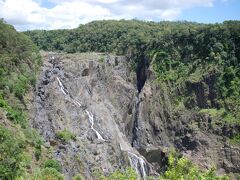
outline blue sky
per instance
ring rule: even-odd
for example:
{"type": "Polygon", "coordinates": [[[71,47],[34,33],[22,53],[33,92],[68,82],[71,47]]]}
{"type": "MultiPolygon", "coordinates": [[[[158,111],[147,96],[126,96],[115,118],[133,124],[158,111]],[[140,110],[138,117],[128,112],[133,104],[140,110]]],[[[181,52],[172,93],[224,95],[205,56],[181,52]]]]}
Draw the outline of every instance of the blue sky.
{"type": "Polygon", "coordinates": [[[0,18],[4,18],[9,23],[15,26],[16,30],[41,29],[51,29],[74,28],[79,26],[79,24],[84,24],[94,20],[111,19],[131,19],[135,18],[143,20],[151,20],[155,21],[168,20],[184,20],[208,23],[222,22],[225,20],[240,20],[240,0],[0,0],[0,18]]]}
{"type": "Polygon", "coordinates": [[[216,1],[214,2],[213,7],[196,7],[189,9],[184,10],[180,16],[177,18],[180,20],[196,21],[197,22],[209,23],[222,22],[226,20],[240,20],[240,1],[238,0],[230,0],[226,1],[216,1]]]}

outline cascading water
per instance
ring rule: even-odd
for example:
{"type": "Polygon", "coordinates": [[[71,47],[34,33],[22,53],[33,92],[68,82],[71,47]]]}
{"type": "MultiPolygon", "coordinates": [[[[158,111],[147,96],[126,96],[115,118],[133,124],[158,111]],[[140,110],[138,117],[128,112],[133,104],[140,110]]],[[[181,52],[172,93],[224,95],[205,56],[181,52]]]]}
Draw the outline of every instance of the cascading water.
{"type": "Polygon", "coordinates": [[[131,166],[137,173],[139,177],[144,179],[145,180],[148,174],[148,166],[144,159],[136,154],[132,152],[130,152],[130,149],[126,149],[124,150],[122,146],[122,144],[120,144],[120,150],[122,151],[126,151],[128,156],[129,161],[131,166]]]}
{"type": "Polygon", "coordinates": [[[78,106],[81,107],[82,105],[78,100],[74,100],[73,98],[74,103],[78,106]]]}
{"type": "MultiPolygon", "coordinates": [[[[105,141],[103,137],[101,135],[94,127],[94,117],[92,113],[90,111],[86,110],[85,110],[88,116],[89,121],[91,125],[91,129],[96,133],[98,139],[105,141]]],[[[65,88],[63,84],[59,78],[60,77],[56,77],[57,80],[59,85],[60,89],[64,95],[69,95],[68,91],[65,88]]],[[[82,105],[79,101],[75,99],[70,96],[70,97],[74,104],[75,104],[80,107],[82,107],[82,105]]],[[[54,57],[50,58],[53,60],[54,60],[54,57]]]]}
{"type": "Polygon", "coordinates": [[[147,70],[149,66],[149,62],[148,61],[145,57],[141,57],[140,61],[138,64],[136,72],[137,80],[137,88],[138,92],[136,96],[135,103],[135,111],[133,117],[133,121],[132,136],[131,145],[136,148],[140,148],[140,142],[139,142],[141,138],[138,137],[142,134],[141,133],[139,117],[139,109],[141,101],[140,96],[140,94],[144,86],[147,79],[147,70]]]}
{"type": "Polygon", "coordinates": [[[66,95],[69,93],[65,90],[65,89],[61,81],[58,77],[56,77],[61,90],[65,96],[66,95]]]}
{"type": "Polygon", "coordinates": [[[104,140],[103,138],[98,131],[93,127],[94,125],[94,117],[92,113],[87,110],[85,110],[88,115],[89,121],[91,125],[91,129],[96,133],[98,139],[105,141],[104,140]]]}
{"type": "Polygon", "coordinates": [[[139,135],[139,124],[138,120],[139,112],[139,107],[140,103],[139,94],[137,94],[137,98],[135,104],[135,112],[133,118],[134,118],[133,121],[132,135],[132,139],[131,143],[132,147],[138,148],[140,146],[139,143],[138,137],[139,135]]]}
{"type": "Polygon", "coordinates": [[[130,163],[131,167],[134,168],[138,175],[144,179],[146,178],[147,172],[147,165],[143,158],[142,158],[131,152],[128,152],[128,156],[130,163]]]}

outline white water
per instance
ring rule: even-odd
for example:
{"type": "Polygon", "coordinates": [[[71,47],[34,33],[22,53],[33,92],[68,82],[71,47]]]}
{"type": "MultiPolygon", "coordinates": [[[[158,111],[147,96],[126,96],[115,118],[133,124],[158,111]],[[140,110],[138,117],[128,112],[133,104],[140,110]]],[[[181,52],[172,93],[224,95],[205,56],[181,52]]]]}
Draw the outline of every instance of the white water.
{"type": "Polygon", "coordinates": [[[105,141],[104,140],[103,138],[98,131],[93,127],[94,125],[94,117],[92,113],[87,110],[85,110],[88,115],[88,118],[91,125],[91,129],[96,133],[98,139],[105,141]]]}
{"type": "Polygon", "coordinates": [[[137,172],[138,176],[144,179],[145,180],[147,175],[147,165],[143,158],[142,158],[139,156],[131,152],[129,151],[131,150],[126,150],[126,149],[124,150],[121,143],[120,142],[120,147],[121,151],[126,151],[128,153],[128,157],[130,162],[131,167],[137,172]]]}
{"type": "Polygon", "coordinates": [[[64,87],[60,79],[57,77],[58,85],[59,83],[60,88],[64,95],[67,95],[67,92],[64,87]]]}
{"type": "Polygon", "coordinates": [[[74,100],[73,98],[74,103],[80,107],[83,105],[77,100],[74,100]]]}
{"type": "MultiPolygon", "coordinates": [[[[94,117],[92,113],[87,110],[85,110],[88,115],[88,118],[91,125],[91,129],[96,133],[98,139],[102,140],[104,141],[103,137],[101,135],[94,127],[94,117]]],[[[63,94],[65,95],[69,94],[68,93],[65,89],[62,82],[61,81],[58,77],[56,77],[60,88],[63,94]]],[[[72,98],[71,99],[73,100],[74,104],[75,104],[80,107],[83,105],[77,100],[72,98]]]]}
{"type": "MultiPolygon", "coordinates": [[[[144,179],[145,180],[148,172],[147,167],[148,167],[144,159],[141,157],[129,151],[132,151],[132,147],[121,137],[121,133],[119,131],[119,134],[121,138],[119,138],[120,145],[120,149],[123,151],[127,152],[127,153],[131,167],[137,172],[138,176],[144,179]]],[[[106,140],[101,136],[101,135],[94,127],[94,116],[90,111],[86,110],[84,111],[87,113],[89,122],[90,122],[91,128],[96,134],[98,139],[104,141],[106,140]]],[[[59,85],[60,89],[64,95],[69,95],[68,91],[66,90],[61,81],[58,77],[56,77],[59,85]]],[[[73,103],[77,106],[82,107],[82,105],[77,99],[70,97],[73,103]]],[[[55,57],[51,58],[54,59],[54,58],[55,57]]],[[[118,129],[118,127],[115,128],[118,129]]],[[[115,125],[117,126],[116,123],[115,125]]]]}
{"type": "Polygon", "coordinates": [[[143,158],[142,158],[131,152],[128,152],[128,156],[130,163],[131,167],[135,169],[135,170],[138,174],[140,176],[144,179],[146,178],[147,171],[146,168],[147,166],[143,158]]]}

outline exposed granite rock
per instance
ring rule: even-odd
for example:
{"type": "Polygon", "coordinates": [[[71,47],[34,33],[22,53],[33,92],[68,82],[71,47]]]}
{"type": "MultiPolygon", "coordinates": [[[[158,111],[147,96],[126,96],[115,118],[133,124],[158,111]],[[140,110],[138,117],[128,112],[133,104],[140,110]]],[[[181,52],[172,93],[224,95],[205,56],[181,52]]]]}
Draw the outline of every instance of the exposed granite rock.
{"type": "MultiPolygon", "coordinates": [[[[69,180],[75,174],[80,173],[90,180],[93,172],[99,168],[106,174],[117,169],[122,169],[130,165],[128,152],[143,156],[148,167],[147,174],[153,175],[166,170],[168,151],[173,147],[177,148],[181,153],[191,159],[202,168],[206,169],[214,166],[223,173],[228,172],[240,173],[239,147],[230,145],[225,138],[240,132],[239,127],[234,127],[221,123],[217,126],[213,126],[212,118],[206,114],[202,115],[187,109],[175,111],[167,88],[156,83],[154,74],[149,63],[146,59],[139,65],[137,73],[130,70],[130,62],[126,57],[92,53],[83,54],[44,54],[44,63],[40,77],[37,84],[37,91],[35,97],[35,102],[32,111],[32,126],[36,128],[45,139],[47,147],[52,146],[54,150],[54,156],[62,163],[63,171],[69,180]],[[64,144],[55,136],[57,132],[65,129],[73,133],[77,138],[64,144]],[[87,111],[93,114],[94,124],[92,127],[87,111]]],[[[196,93],[195,105],[204,107],[216,106],[211,88],[211,81],[205,80],[199,84],[188,84],[189,88],[196,93]],[[210,105],[207,99],[211,98],[210,105]],[[207,83],[207,88],[203,86],[207,83]]]]}

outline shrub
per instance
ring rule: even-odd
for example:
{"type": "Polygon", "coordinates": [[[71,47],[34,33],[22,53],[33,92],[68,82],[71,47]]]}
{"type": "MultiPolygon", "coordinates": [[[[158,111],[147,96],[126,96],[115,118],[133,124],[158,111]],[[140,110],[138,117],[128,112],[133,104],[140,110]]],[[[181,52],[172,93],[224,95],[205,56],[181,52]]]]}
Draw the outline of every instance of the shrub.
{"type": "Polygon", "coordinates": [[[101,63],[103,63],[105,61],[104,57],[101,57],[97,60],[101,63]]]}
{"type": "Polygon", "coordinates": [[[226,176],[218,177],[215,172],[214,169],[210,169],[209,171],[205,172],[201,172],[198,168],[198,167],[194,165],[191,161],[184,157],[178,158],[174,152],[169,155],[169,157],[168,161],[169,165],[168,169],[161,177],[160,175],[160,180],[166,180],[170,179],[173,180],[177,180],[181,179],[182,180],[186,179],[190,180],[203,179],[225,180],[230,179],[226,176]]]}
{"type": "Polygon", "coordinates": [[[61,168],[62,170],[61,166],[57,160],[49,159],[50,160],[46,160],[44,164],[44,167],[47,168],[51,168],[55,169],[59,172],[61,172],[61,168]]]}
{"type": "Polygon", "coordinates": [[[25,141],[24,137],[23,137],[16,132],[12,132],[12,131],[5,128],[1,125],[0,126],[0,142],[1,140],[0,147],[0,179],[13,179],[18,176],[22,175],[22,165],[24,161],[23,153],[25,145],[25,141]]]}
{"type": "Polygon", "coordinates": [[[64,143],[65,141],[65,143],[70,141],[71,140],[75,140],[76,136],[74,134],[69,131],[65,129],[65,130],[57,132],[57,134],[56,134],[58,138],[60,138],[64,143]]]}
{"type": "Polygon", "coordinates": [[[44,168],[41,173],[41,178],[40,176],[39,180],[64,180],[64,178],[63,174],[62,174],[55,169],[50,167],[46,167],[48,168],[44,168]]]}
{"type": "Polygon", "coordinates": [[[24,133],[28,142],[32,145],[34,146],[35,150],[35,155],[37,162],[40,158],[42,149],[41,151],[41,145],[43,144],[43,140],[42,138],[35,129],[30,128],[26,128],[25,130],[24,128],[24,133]]]}
{"type": "Polygon", "coordinates": [[[235,135],[233,138],[231,138],[230,142],[233,144],[240,144],[240,134],[235,135]]]}
{"type": "Polygon", "coordinates": [[[74,176],[73,179],[74,180],[84,180],[83,176],[82,176],[79,174],[78,174],[74,176]]]}
{"type": "Polygon", "coordinates": [[[27,123],[27,121],[25,115],[22,111],[22,110],[17,109],[13,109],[13,108],[9,106],[6,108],[7,112],[7,118],[14,122],[15,123],[22,125],[20,126],[24,128],[25,128],[27,123]]]}
{"type": "Polygon", "coordinates": [[[119,170],[114,171],[116,172],[111,173],[107,179],[112,180],[112,179],[123,180],[134,180],[138,179],[137,173],[131,168],[130,167],[125,170],[127,171],[122,172],[119,170]]]}

